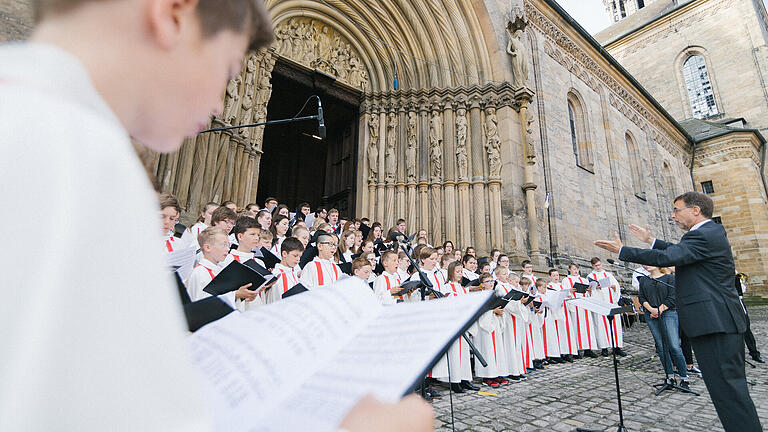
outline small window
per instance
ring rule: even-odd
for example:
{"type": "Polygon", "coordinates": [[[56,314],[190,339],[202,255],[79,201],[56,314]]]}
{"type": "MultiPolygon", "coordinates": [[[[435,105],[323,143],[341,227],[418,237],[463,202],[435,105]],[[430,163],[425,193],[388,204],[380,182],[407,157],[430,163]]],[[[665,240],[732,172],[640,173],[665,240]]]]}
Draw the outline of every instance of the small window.
{"type": "Polygon", "coordinates": [[[722,221],[720,216],[714,216],[716,217],[712,217],[712,221],[718,224],[721,224],[722,226],[722,221]]]}
{"type": "Polygon", "coordinates": [[[714,189],[712,181],[706,181],[701,183],[702,188],[702,192],[706,194],[712,194],[714,193],[714,189]]]}
{"type": "Polygon", "coordinates": [[[637,0],[637,5],[639,10],[640,9],[644,8],[645,4],[644,6],[644,0],[637,0]]]}

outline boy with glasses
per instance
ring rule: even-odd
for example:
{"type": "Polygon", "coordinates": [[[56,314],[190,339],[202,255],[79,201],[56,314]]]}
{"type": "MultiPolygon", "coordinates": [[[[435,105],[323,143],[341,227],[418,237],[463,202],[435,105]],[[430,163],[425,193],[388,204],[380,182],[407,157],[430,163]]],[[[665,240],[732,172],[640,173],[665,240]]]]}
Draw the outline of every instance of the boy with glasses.
{"type": "Polygon", "coordinates": [[[333,234],[320,234],[317,239],[317,251],[318,255],[310,262],[306,264],[302,270],[300,281],[306,288],[310,290],[333,284],[341,276],[342,272],[340,268],[333,261],[334,254],[338,247],[338,238],[333,234]]]}

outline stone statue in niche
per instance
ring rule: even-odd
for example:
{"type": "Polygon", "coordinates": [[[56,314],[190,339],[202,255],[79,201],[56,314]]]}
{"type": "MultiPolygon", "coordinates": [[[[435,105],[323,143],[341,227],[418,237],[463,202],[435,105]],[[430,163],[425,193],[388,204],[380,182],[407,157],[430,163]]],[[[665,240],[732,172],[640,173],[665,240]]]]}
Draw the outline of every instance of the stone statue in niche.
{"type": "Polygon", "coordinates": [[[232,122],[236,119],[237,111],[237,107],[239,100],[239,95],[240,87],[242,83],[242,79],[240,75],[237,75],[234,79],[230,80],[227,86],[226,93],[226,99],[223,117],[223,119],[226,123],[233,124],[232,122]]]}
{"type": "Polygon", "coordinates": [[[417,115],[413,112],[408,112],[407,137],[406,162],[406,174],[408,182],[416,182],[416,155],[417,133],[417,115]]]}
{"type": "Polygon", "coordinates": [[[377,181],[378,167],[378,144],[379,122],[379,118],[377,114],[371,114],[368,122],[369,134],[369,141],[367,151],[369,170],[369,181],[374,183],[377,181]]]}
{"type": "Polygon", "coordinates": [[[462,108],[457,110],[456,117],[456,133],[457,141],[456,150],[458,173],[459,179],[463,180],[467,179],[468,164],[466,144],[467,132],[467,125],[466,110],[462,108]]]}
{"type": "Polygon", "coordinates": [[[441,162],[442,152],[443,128],[442,117],[437,111],[433,111],[430,120],[429,140],[430,142],[429,150],[430,162],[430,174],[434,182],[435,181],[440,181],[442,170],[441,162]]]}
{"type": "Polygon", "coordinates": [[[514,31],[508,25],[507,32],[509,39],[507,47],[507,52],[512,58],[513,85],[516,87],[524,87],[527,81],[529,73],[527,55],[523,39],[523,32],[519,29],[514,31]]]}
{"type": "Polygon", "coordinates": [[[318,21],[302,17],[294,17],[285,22],[279,24],[275,32],[276,36],[276,52],[293,60],[331,75],[339,80],[364,91],[368,88],[369,80],[367,71],[364,63],[353,47],[336,31],[332,27],[318,21]]]}
{"type": "MultiPolygon", "coordinates": [[[[254,104],[254,88],[253,84],[246,84],[245,89],[241,104],[242,110],[240,114],[240,118],[238,123],[245,124],[249,122],[251,114],[251,110],[254,104]]],[[[250,135],[249,128],[242,128],[237,130],[240,135],[247,139],[250,135]]]]}
{"type": "Polygon", "coordinates": [[[397,134],[398,119],[395,113],[390,113],[388,116],[386,142],[385,154],[386,174],[386,181],[391,182],[395,181],[397,156],[396,154],[397,134]]]}
{"type": "Polygon", "coordinates": [[[486,109],[486,119],[483,127],[486,138],[486,142],[485,146],[488,157],[489,173],[491,177],[499,177],[501,169],[500,146],[500,139],[498,129],[498,123],[494,107],[486,109]]]}

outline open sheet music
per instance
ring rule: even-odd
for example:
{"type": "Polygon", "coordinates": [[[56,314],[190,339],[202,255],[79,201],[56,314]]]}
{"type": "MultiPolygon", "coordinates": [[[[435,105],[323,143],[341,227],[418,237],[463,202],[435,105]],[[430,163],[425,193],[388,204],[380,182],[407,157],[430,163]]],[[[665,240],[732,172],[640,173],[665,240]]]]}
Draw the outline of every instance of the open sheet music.
{"type": "Polygon", "coordinates": [[[382,306],[366,284],[357,278],[347,278],[329,287],[303,293],[270,305],[243,313],[234,313],[201,329],[189,337],[194,359],[200,370],[215,414],[216,430],[236,431],[333,431],[359,398],[370,392],[383,401],[394,402],[411,390],[446,351],[451,342],[476,320],[491,297],[491,292],[481,292],[459,297],[423,302],[382,306]]]}

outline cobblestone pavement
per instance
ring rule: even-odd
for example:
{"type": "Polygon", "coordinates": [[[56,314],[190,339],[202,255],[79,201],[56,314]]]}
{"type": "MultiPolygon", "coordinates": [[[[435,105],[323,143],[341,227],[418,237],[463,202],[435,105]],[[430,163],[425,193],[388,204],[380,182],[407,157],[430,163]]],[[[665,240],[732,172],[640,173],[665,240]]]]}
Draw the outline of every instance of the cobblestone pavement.
{"type": "MultiPolygon", "coordinates": [[[[614,375],[611,357],[601,357],[550,366],[547,370],[530,373],[527,381],[514,382],[497,389],[483,385],[481,391],[498,394],[493,396],[474,393],[453,394],[455,431],[573,431],[578,427],[615,431],[618,420],[614,375]]],[[[702,378],[692,378],[691,388],[702,395],[698,396],[668,391],[657,397],[651,385],[663,381],[663,371],[655,353],[653,340],[647,326],[642,321],[625,330],[625,350],[630,355],[620,359],[619,375],[625,424],[629,431],[723,431],[702,378]]],[[[750,391],[763,425],[768,425],[768,364],[756,364],[756,368],[747,365],[747,380],[753,382],[750,391]]],[[[758,342],[758,349],[765,347],[763,357],[768,357],[768,306],[749,308],[752,328],[758,342]]],[[[451,431],[450,397],[446,387],[437,386],[443,397],[433,402],[437,431],[451,431]]]]}

